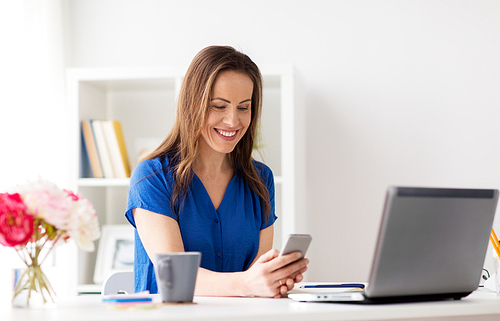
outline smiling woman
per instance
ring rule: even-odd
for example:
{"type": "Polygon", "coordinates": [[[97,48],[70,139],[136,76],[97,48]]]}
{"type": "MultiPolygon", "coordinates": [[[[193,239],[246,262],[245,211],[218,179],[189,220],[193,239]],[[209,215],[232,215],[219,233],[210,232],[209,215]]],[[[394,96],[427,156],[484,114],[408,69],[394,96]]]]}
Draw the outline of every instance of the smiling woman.
{"type": "Polygon", "coordinates": [[[229,47],[221,46],[213,46],[203,49],[193,60],[182,83],[177,108],[177,118],[171,132],[159,147],[136,167],[131,178],[126,216],[135,229],[135,291],[149,290],[153,293],[158,292],[152,258],[158,253],[197,251],[202,253],[201,266],[198,273],[195,295],[281,297],[302,279],[308,263],[307,259],[296,261],[296,253],[278,257],[278,252],[272,249],[275,222],[274,181],[271,169],[251,157],[261,112],[262,90],[262,81],[259,69],[248,56],[229,47]]]}

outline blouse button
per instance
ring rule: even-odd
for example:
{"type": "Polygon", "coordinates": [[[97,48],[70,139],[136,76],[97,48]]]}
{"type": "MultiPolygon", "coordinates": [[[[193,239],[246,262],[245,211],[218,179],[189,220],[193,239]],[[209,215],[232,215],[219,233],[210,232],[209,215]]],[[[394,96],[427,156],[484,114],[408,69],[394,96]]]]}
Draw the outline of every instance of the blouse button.
{"type": "Polygon", "coordinates": [[[215,223],[218,224],[219,222],[219,220],[217,219],[215,219],[215,223]]]}
{"type": "Polygon", "coordinates": [[[219,252],[218,251],[216,255],[219,257],[221,256],[221,253],[219,252]]]}

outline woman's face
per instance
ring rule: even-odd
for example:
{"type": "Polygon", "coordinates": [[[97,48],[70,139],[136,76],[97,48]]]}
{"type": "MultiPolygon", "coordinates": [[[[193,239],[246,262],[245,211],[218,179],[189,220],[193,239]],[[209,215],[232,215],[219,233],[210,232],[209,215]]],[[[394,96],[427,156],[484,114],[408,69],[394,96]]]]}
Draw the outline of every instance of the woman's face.
{"type": "Polygon", "coordinates": [[[236,145],[245,134],[251,122],[251,101],[253,90],[253,82],[248,76],[240,72],[229,70],[219,72],[213,86],[209,111],[202,130],[202,139],[215,151],[226,154],[232,152],[236,145]]]}

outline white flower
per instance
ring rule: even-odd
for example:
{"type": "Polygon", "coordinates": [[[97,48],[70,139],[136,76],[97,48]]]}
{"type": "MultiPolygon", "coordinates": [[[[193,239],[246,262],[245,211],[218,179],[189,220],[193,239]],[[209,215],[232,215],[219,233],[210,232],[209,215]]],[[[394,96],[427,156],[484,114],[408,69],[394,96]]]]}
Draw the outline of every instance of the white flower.
{"type": "Polygon", "coordinates": [[[97,240],[100,236],[100,231],[97,214],[91,203],[87,200],[79,195],[72,194],[73,200],[71,204],[71,213],[68,225],[67,232],[68,236],[76,241],[77,245],[83,250],[91,252],[95,250],[95,246],[93,241],[97,240]],[[78,199],[74,199],[76,195],[78,199]]]}

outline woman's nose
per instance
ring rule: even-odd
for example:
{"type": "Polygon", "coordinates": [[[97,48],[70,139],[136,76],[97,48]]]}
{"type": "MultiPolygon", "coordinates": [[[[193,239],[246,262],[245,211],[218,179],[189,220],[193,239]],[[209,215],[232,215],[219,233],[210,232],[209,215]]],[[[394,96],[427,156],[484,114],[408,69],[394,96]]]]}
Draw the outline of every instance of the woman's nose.
{"type": "Polygon", "coordinates": [[[224,123],[229,126],[231,127],[235,127],[238,124],[239,120],[237,113],[236,108],[228,108],[227,112],[224,117],[224,123]]]}

